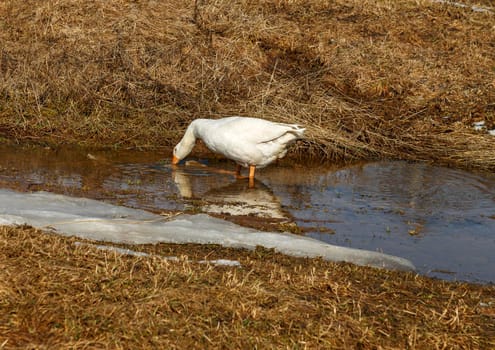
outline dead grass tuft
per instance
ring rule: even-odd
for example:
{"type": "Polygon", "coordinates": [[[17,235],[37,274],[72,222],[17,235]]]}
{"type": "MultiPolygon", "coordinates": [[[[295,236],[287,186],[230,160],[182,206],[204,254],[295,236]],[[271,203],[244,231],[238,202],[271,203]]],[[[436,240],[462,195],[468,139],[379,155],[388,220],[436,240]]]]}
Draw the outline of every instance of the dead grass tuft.
{"type": "Polygon", "coordinates": [[[130,248],[153,254],[148,257],[126,256],[110,251],[99,250],[90,245],[75,245],[76,239],[49,234],[27,227],[0,227],[0,348],[5,349],[28,348],[140,348],[359,348],[366,349],[429,348],[491,348],[495,346],[495,287],[437,281],[409,273],[401,273],[307,259],[290,258],[268,250],[244,251],[213,246],[173,245],[135,246],[130,248]],[[221,267],[196,263],[199,259],[233,258],[241,261],[242,267],[221,267]],[[179,261],[164,260],[158,256],[180,256],[179,261]]]}
{"type": "Polygon", "coordinates": [[[108,1],[37,1],[6,0],[1,3],[0,60],[0,132],[9,138],[42,142],[132,147],[169,147],[178,141],[186,125],[194,118],[240,114],[303,124],[308,127],[307,138],[292,153],[328,160],[391,158],[430,160],[467,167],[495,169],[493,137],[472,131],[472,122],[483,120],[492,128],[495,123],[495,68],[493,12],[480,12],[446,3],[424,0],[374,1],[292,1],[266,0],[258,2],[213,0],[144,2],[108,1]]]}

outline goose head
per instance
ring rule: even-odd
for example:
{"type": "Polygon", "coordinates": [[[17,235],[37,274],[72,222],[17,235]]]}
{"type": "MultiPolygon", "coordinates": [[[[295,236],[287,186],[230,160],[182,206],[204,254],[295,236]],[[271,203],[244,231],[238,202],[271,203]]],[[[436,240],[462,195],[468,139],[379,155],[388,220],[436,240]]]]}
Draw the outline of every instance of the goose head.
{"type": "Polygon", "coordinates": [[[174,147],[172,160],[172,164],[177,164],[188,155],[192,150],[195,144],[196,140],[194,133],[190,132],[189,128],[188,128],[181,141],[174,147]]]}

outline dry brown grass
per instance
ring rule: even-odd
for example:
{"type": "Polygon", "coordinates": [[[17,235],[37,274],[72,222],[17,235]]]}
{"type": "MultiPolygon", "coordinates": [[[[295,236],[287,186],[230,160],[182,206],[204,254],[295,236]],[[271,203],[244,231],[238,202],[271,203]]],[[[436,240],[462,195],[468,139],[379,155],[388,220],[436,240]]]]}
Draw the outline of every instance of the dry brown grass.
{"type": "Polygon", "coordinates": [[[194,118],[239,114],[300,123],[308,127],[307,138],[293,153],[330,160],[380,158],[384,157],[432,161],[486,169],[495,169],[494,137],[472,131],[472,121],[484,120],[490,128],[495,125],[495,37],[493,12],[475,12],[468,9],[426,0],[381,0],[293,1],[267,0],[258,2],[217,0],[136,2],[119,0],[103,1],[53,0],[41,2],[33,0],[5,0],[0,3],[0,75],[0,133],[10,139],[57,143],[82,143],[88,145],[139,147],[169,147],[178,141],[185,126],[194,118]]]}
{"type": "Polygon", "coordinates": [[[495,287],[436,281],[409,273],[394,272],[314,260],[291,258],[265,250],[247,251],[222,248],[215,246],[173,245],[139,246],[131,248],[152,253],[150,257],[127,256],[97,249],[89,245],[75,245],[76,239],[49,234],[27,227],[0,227],[0,349],[28,348],[32,349],[111,348],[141,349],[148,348],[178,348],[182,349],[218,348],[239,349],[268,348],[403,349],[486,349],[495,347],[495,287]],[[243,267],[222,267],[198,264],[199,259],[229,258],[239,259],[243,267]],[[158,256],[181,256],[180,261],[167,261],[158,256]]]}

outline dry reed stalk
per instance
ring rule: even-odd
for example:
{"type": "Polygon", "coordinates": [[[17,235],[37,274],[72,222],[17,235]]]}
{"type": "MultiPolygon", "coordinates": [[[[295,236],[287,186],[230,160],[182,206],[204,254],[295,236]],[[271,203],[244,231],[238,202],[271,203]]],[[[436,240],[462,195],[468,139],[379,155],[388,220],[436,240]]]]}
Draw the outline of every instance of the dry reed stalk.
{"type": "Polygon", "coordinates": [[[484,120],[489,128],[495,127],[495,67],[493,14],[437,2],[404,0],[394,2],[378,0],[326,1],[215,1],[135,3],[120,1],[36,1],[6,0],[0,6],[4,19],[0,33],[0,131],[5,138],[42,142],[131,147],[170,147],[178,140],[187,124],[194,118],[241,114],[308,125],[308,139],[293,152],[325,160],[388,158],[437,161],[460,166],[491,170],[495,168],[493,138],[486,134],[475,133],[471,126],[474,121],[484,120]]]}
{"type": "Polygon", "coordinates": [[[386,349],[409,348],[490,348],[495,346],[494,306],[495,290],[493,285],[484,286],[448,282],[426,278],[410,273],[402,273],[308,259],[291,258],[263,249],[248,251],[211,246],[161,244],[125,247],[146,252],[152,256],[126,256],[116,252],[99,250],[90,244],[76,245],[76,239],[46,233],[27,227],[0,227],[0,344],[3,349],[30,348],[209,348],[311,348],[368,349],[380,347],[386,349]],[[242,267],[221,267],[195,263],[200,259],[233,258],[241,262],[242,267]],[[178,261],[164,260],[160,256],[180,256],[178,261]]]}

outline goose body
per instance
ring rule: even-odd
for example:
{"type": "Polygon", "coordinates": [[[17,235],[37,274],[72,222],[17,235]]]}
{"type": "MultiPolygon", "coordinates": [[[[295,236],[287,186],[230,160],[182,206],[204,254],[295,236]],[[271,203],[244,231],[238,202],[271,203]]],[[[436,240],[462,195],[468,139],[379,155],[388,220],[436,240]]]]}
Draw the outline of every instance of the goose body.
{"type": "MultiPolygon", "coordinates": [[[[188,127],[182,139],[176,146],[173,153],[173,165],[177,163],[191,152],[197,139],[201,139],[210,150],[236,162],[239,166],[248,167],[250,171],[250,178],[254,178],[254,169],[265,167],[277,159],[284,157],[290,144],[303,137],[305,129],[295,124],[277,123],[257,118],[243,117],[234,116],[220,119],[195,119],[188,127]]],[[[238,167],[237,176],[241,168],[238,167]]]]}

